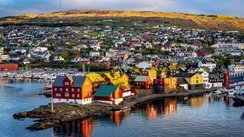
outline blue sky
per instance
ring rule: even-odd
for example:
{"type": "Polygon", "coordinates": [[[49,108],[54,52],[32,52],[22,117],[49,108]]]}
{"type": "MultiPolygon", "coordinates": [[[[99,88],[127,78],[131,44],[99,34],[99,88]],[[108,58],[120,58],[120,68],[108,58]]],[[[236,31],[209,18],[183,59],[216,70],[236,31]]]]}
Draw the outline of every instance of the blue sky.
{"type": "MultiPolygon", "coordinates": [[[[201,14],[210,14],[231,15],[240,17],[244,17],[244,0],[62,0],[62,10],[85,9],[90,9],[113,10],[120,10],[143,11],[160,11],[177,12],[181,12],[201,14]]],[[[0,17],[20,15],[28,13],[43,13],[59,11],[59,0],[0,0],[0,17]]]]}

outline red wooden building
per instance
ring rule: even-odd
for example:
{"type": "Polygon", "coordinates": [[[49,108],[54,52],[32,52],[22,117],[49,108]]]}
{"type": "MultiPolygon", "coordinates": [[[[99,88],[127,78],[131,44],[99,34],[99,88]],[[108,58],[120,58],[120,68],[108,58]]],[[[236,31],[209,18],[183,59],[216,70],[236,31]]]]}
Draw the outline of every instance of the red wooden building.
{"type": "Polygon", "coordinates": [[[134,86],[135,88],[150,89],[152,85],[152,80],[147,76],[137,76],[135,80],[134,81],[134,86]]]}
{"type": "Polygon", "coordinates": [[[13,70],[18,70],[18,64],[0,64],[0,72],[2,70],[6,70],[10,71],[13,70]]]}
{"type": "Polygon", "coordinates": [[[70,103],[83,104],[87,104],[92,103],[92,84],[90,80],[85,76],[75,76],[71,77],[71,76],[66,75],[64,76],[59,76],[56,78],[52,87],[52,94],[54,103],[61,102],[70,103]]]}
{"type": "Polygon", "coordinates": [[[123,101],[123,97],[122,96],[123,92],[121,88],[119,86],[107,85],[101,85],[98,89],[94,95],[94,100],[100,102],[111,104],[115,104],[117,105],[121,102],[123,101]]]}

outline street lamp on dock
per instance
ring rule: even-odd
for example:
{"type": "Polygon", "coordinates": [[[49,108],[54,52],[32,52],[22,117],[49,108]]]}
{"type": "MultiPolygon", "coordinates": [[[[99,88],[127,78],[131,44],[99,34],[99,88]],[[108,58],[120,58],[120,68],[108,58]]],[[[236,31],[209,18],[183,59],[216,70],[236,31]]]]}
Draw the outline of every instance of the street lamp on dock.
{"type": "Polygon", "coordinates": [[[53,98],[53,90],[51,90],[51,112],[54,113],[54,109],[53,98]]]}

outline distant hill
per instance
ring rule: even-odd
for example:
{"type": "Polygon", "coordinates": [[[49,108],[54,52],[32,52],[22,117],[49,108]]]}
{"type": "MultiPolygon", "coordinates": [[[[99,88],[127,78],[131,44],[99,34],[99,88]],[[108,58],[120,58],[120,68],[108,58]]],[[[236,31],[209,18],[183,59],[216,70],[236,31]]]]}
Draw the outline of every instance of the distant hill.
{"type": "Polygon", "coordinates": [[[72,10],[70,11],[56,12],[52,13],[42,14],[27,14],[20,16],[15,16],[0,18],[0,24],[13,24],[18,23],[22,24],[29,23],[48,23],[53,22],[66,21],[75,22],[83,20],[94,20],[109,19],[113,19],[124,20],[122,19],[132,20],[149,21],[167,23],[167,24],[190,28],[210,29],[225,30],[239,30],[244,31],[244,19],[236,17],[231,16],[209,15],[205,15],[203,14],[199,15],[182,13],[172,12],[162,12],[140,11],[125,11],[103,10],[72,10]]]}

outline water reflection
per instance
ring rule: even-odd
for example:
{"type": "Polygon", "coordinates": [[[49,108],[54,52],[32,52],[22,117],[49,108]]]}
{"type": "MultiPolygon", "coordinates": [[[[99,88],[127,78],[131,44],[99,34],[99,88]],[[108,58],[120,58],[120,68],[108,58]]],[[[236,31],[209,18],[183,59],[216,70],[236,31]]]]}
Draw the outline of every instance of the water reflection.
{"type": "Polygon", "coordinates": [[[157,109],[151,104],[147,104],[146,108],[146,112],[149,119],[151,120],[156,118],[157,116],[157,109]]]}
{"type": "Polygon", "coordinates": [[[82,123],[82,133],[84,137],[91,137],[92,133],[92,119],[91,118],[89,119],[83,120],[82,123]]]}
{"type": "Polygon", "coordinates": [[[131,111],[129,108],[128,110],[122,111],[111,112],[110,117],[110,119],[117,125],[115,126],[119,126],[120,125],[122,120],[126,119],[129,115],[131,111]]]}
{"type": "Polygon", "coordinates": [[[86,119],[81,121],[76,121],[71,123],[67,123],[63,125],[53,128],[53,129],[55,136],[68,136],[72,137],[77,136],[87,137],[91,137],[94,126],[99,125],[100,122],[111,123],[111,122],[116,124],[116,126],[118,126],[123,122],[121,121],[127,118],[125,117],[128,117],[131,111],[129,109],[125,111],[121,111],[111,112],[111,113],[109,117],[91,118],[86,119]]]}
{"type": "Polygon", "coordinates": [[[177,103],[176,99],[165,99],[164,102],[164,109],[163,114],[165,114],[176,113],[177,111],[177,103]]]}
{"type": "MultiPolygon", "coordinates": [[[[82,121],[78,121],[58,127],[54,128],[54,132],[56,136],[76,136],[91,137],[93,132],[97,131],[93,129],[99,127],[101,128],[104,125],[111,127],[119,127],[123,124],[128,124],[128,121],[125,119],[131,119],[132,115],[130,114],[138,114],[143,117],[143,121],[145,119],[150,121],[156,119],[167,118],[167,116],[176,116],[177,118],[177,115],[172,115],[177,113],[181,113],[181,111],[177,112],[178,109],[182,109],[182,107],[188,107],[188,109],[190,105],[191,112],[193,110],[205,109],[205,107],[201,107],[207,105],[210,103],[219,102],[224,102],[220,104],[222,104],[226,105],[231,104],[231,100],[227,97],[222,97],[218,98],[210,96],[199,96],[197,97],[192,97],[182,102],[183,99],[176,99],[172,98],[156,100],[144,103],[136,106],[132,108],[125,111],[121,111],[111,112],[109,116],[97,117],[90,118],[82,121]],[[177,105],[182,104],[179,106],[177,105]]],[[[244,111],[242,115],[241,114],[241,119],[244,120],[244,111]]],[[[217,109],[212,109],[215,110],[217,109]]]]}
{"type": "Polygon", "coordinates": [[[219,102],[223,102],[227,105],[225,106],[230,106],[233,102],[231,98],[230,97],[226,95],[220,96],[211,95],[209,96],[203,96],[204,99],[208,98],[208,102],[207,103],[211,104],[212,103],[221,101],[219,102]]]}
{"type": "Polygon", "coordinates": [[[198,97],[194,97],[190,98],[187,100],[187,104],[195,108],[198,108],[204,105],[205,99],[205,97],[204,96],[200,96],[198,97]]]}
{"type": "Polygon", "coordinates": [[[8,78],[0,78],[0,84],[6,84],[10,81],[9,80],[8,78]]]}
{"type": "Polygon", "coordinates": [[[146,112],[146,115],[150,121],[151,120],[156,119],[158,115],[162,115],[176,113],[177,111],[177,101],[176,99],[168,98],[166,99],[156,100],[139,105],[134,108],[133,111],[138,111],[140,110],[146,112]]]}
{"type": "Polygon", "coordinates": [[[53,128],[53,130],[56,136],[68,136],[73,137],[75,136],[90,137],[92,136],[93,120],[94,119],[90,118],[82,121],[76,121],[72,123],[68,123],[57,127],[53,128]]]}
{"type": "Polygon", "coordinates": [[[241,114],[241,119],[244,120],[244,111],[242,115],[241,114]]]}

